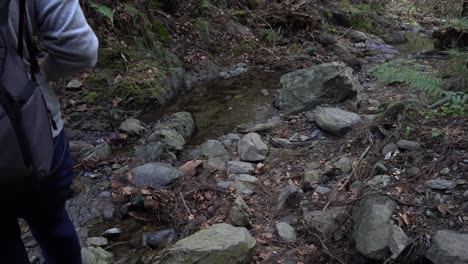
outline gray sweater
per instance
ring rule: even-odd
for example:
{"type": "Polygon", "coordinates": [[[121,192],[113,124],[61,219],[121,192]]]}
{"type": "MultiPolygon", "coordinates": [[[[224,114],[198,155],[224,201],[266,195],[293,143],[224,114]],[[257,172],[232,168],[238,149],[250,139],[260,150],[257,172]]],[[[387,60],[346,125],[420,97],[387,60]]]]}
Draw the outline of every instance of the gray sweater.
{"type": "MultiPolygon", "coordinates": [[[[87,23],[80,6],[78,0],[26,0],[27,10],[27,20],[34,33],[43,36],[43,45],[47,48],[48,52],[45,58],[42,70],[47,75],[50,80],[57,80],[95,65],[97,58],[98,41],[94,33],[87,23]]],[[[41,73],[37,78],[39,86],[44,95],[47,104],[51,110],[58,129],[52,132],[55,138],[63,129],[63,122],[61,117],[59,100],[54,92],[41,73]]],[[[18,23],[18,0],[12,0],[10,7],[10,23],[12,38],[17,41],[18,23]]]]}

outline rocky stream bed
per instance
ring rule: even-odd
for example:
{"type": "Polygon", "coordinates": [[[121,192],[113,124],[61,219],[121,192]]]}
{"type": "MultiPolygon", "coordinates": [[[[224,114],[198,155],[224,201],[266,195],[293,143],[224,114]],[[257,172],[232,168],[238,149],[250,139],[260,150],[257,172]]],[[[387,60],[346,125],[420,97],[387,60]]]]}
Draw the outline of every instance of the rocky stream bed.
{"type": "MultiPolygon", "coordinates": [[[[71,129],[72,150],[76,163],[75,193],[67,207],[80,235],[85,263],[396,263],[426,263],[447,264],[468,263],[468,213],[468,154],[464,144],[443,148],[424,139],[427,124],[417,123],[409,134],[400,134],[402,109],[409,109],[419,96],[401,85],[387,86],[378,83],[370,70],[373,66],[399,56],[410,56],[416,60],[435,65],[444,59],[443,55],[422,50],[432,48],[431,42],[410,32],[411,41],[403,46],[389,46],[373,36],[351,31],[341,45],[363,66],[354,70],[342,62],[321,63],[301,70],[278,72],[262,67],[239,64],[220,73],[220,79],[200,83],[189,93],[164,110],[144,112],[123,122],[116,133],[88,133],[71,129]]],[[[26,228],[23,235],[32,261],[39,263],[39,249],[26,228]]],[[[440,126],[457,129],[454,133],[467,133],[468,125],[449,120],[440,126]]],[[[335,45],[324,40],[322,44],[329,47],[335,45]]]]}

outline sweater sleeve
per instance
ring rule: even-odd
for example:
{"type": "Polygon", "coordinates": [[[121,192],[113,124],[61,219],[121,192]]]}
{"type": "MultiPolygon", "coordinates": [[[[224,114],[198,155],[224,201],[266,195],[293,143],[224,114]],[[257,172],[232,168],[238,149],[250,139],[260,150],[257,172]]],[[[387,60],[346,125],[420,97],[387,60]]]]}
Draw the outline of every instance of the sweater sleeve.
{"type": "Polygon", "coordinates": [[[82,10],[79,4],[79,0],[36,0],[36,22],[38,33],[44,37],[44,45],[48,49],[48,53],[45,58],[42,69],[46,75],[51,80],[57,80],[95,65],[97,60],[98,41],[96,36],[88,24],[85,18],[82,10]]]}

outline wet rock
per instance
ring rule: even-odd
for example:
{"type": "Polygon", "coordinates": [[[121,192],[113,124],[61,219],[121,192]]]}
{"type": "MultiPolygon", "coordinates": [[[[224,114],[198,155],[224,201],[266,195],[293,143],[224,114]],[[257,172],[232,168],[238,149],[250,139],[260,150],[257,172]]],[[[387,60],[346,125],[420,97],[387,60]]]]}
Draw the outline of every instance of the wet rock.
{"type": "Polygon", "coordinates": [[[354,43],[365,42],[366,42],[367,38],[367,35],[365,33],[358,31],[352,30],[354,31],[350,31],[348,34],[349,39],[354,43]]]}
{"type": "Polygon", "coordinates": [[[430,248],[426,251],[425,256],[435,264],[464,264],[468,263],[468,251],[465,249],[468,244],[468,234],[464,234],[457,232],[449,230],[439,230],[432,238],[431,244],[430,248]]]}
{"type": "Polygon", "coordinates": [[[183,172],[169,164],[163,163],[149,163],[144,165],[137,167],[131,170],[132,177],[130,181],[134,185],[139,188],[150,187],[155,188],[168,185],[174,181],[184,176],[183,172]]]}
{"type": "Polygon", "coordinates": [[[280,222],[276,224],[276,228],[278,233],[282,240],[287,242],[291,242],[293,243],[297,241],[297,235],[295,230],[292,226],[285,222],[280,222]]]}
{"type": "Polygon", "coordinates": [[[345,222],[347,217],[348,211],[346,205],[341,207],[337,207],[329,208],[324,211],[320,210],[314,211],[304,211],[304,220],[308,227],[316,229],[327,238],[332,237],[334,232],[345,222]]]}
{"type": "Polygon", "coordinates": [[[83,160],[86,161],[102,161],[107,160],[111,158],[111,149],[110,145],[106,143],[102,143],[91,150],[84,154],[84,156],[83,160]]]}
{"type": "Polygon", "coordinates": [[[86,239],[86,242],[89,247],[90,246],[99,247],[108,245],[108,241],[107,238],[103,237],[90,237],[86,239]]]}
{"type": "Polygon", "coordinates": [[[175,230],[173,229],[167,229],[155,232],[151,232],[143,234],[143,236],[142,240],[143,246],[147,246],[156,249],[162,248],[168,245],[174,241],[176,240],[177,234],[175,230]]]}
{"type": "Polygon", "coordinates": [[[91,144],[87,143],[83,141],[70,141],[70,150],[73,160],[78,161],[80,161],[84,155],[86,153],[92,150],[95,147],[91,144]]]}
{"type": "Polygon", "coordinates": [[[396,225],[393,225],[390,231],[390,235],[389,248],[392,253],[391,259],[396,259],[409,243],[410,241],[408,237],[400,227],[396,225]]]}
{"type": "Polygon", "coordinates": [[[247,174],[252,173],[254,172],[254,168],[252,164],[247,162],[235,161],[229,161],[227,164],[227,172],[231,174],[247,174]]]}
{"type": "Polygon", "coordinates": [[[417,142],[405,140],[399,140],[396,144],[399,149],[410,150],[415,150],[421,148],[421,144],[417,142]]]}
{"type": "Polygon", "coordinates": [[[385,156],[390,152],[392,152],[392,153],[396,151],[397,149],[398,151],[398,148],[396,144],[392,143],[389,143],[385,145],[382,150],[382,155],[385,156]]]}
{"type": "Polygon", "coordinates": [[[322,195],[324,195],[329,193],[333,190],[332,189],[324,186],[318,186],[314,191],[319,194],[322,195]]]}
{"type": "Polygon", "coordinates": [[[428,188],[442,190],[450,190],[456,187],[457,185],[457,183],[453,181],[442,179],[433,179],[425,182],[425,184],[428,188]]]}
{"type": "Polygon", "coordinates": [[[178,112],[173,114],[170,118],[167,123],[167,126],[175,130],[180,134],[183,136],[186,141],[187,142],[191,138],[196,126],[195,122],[192,116],[189,112],[178,112]]]}
{"type": "Polygon", "coordinates": [[[321,183],[321,171],[319,170],[313,169],[309,169],[304,172],[304,182],[314,184],[321,183]]]}
{"type": "Polygon", "coordinates": [[[111,264],[112,262],[113,254],[109,252],[108,252],[100,247],[86,247],[81,249],[82,260],[84,264],[111,264]]]}
{"type": "Polygon", "coordinates": [[[391,230],[393,226],[391,219],[393,212],[397,206],[394,201],[385,196],[375,196],[362,200],[354,213],[354,229],[353,236],[356,246],[356,250],[369,258],[377,260],[384,258],[388,254],[390,241],[391,241],[391,230]]]}
{"type": "Polygon", "coordinates": [[[220,263],[227,264],[250,263],[251,255],[255,248],[256,242],[254,238],[249,234],[248,230],[242,227],[237,227],[227,224],[216,224],[207,229],[199,231],[192,235],[177,242],[154,259],[151,263],[172,264],[195,263],[220,263]]]}
{"type": "Polygon", "coordinates": [[[207,167],[220,170],[224,170],[226,166],[226,164],[229,160],[229,153],[221,142],[217,140],[208,140],[202,147],[202,154],[207,160],[207,167]]]}
{"type": "Polygon", "coordinates": [[[122,232],[123,231],[119,228],[112,228],[110,229],[109,229],[105,231],[101,234],[102,237],[109,238],[114,238],[119,236],[122,232]]]}
{"type": "Polygon", "coordinates": [[[347,157],[341,157],[340,159],[333,164],[335,168],[340,170],[340,171],[344,173],[348,173],[351,172],[352,168],[352,160],[347,157]]]}
{"type": "Polygon", "coordinates": [[[339,135],[348,130],[351,129],[352,125],[362,119],[357,114],[350,112],[345,111],[338,108],[326,107],[317,107],[314,111],[314,119],[317,125],[322,129],[335,135],[339,135]]]}
{"type": "Polygon", "coordinates": [[[282,87],[275,103],[276,106],[285,110],[287,114],[297,113],[308,110],[311,110],[318,105],[326,103],[338,103],[356,96],[361,89],[359,82],[353,75],[353,70],[341,62],[333,62],[318,65],[286,74],[281,77],[281,83],[282,87]]]}
{"type": "Polygon", "coordinates": [[[165,149],[165,144],[160,142],[152,142],[144,146],[137,147],[135,150],[135,157],[142,162],[146,163],[159,161],[159,160],[165,149]]]}
{"type": "Polygon", "coordinates": [[[286,204],[293,199],[298,197],[294,197],[296,196],[302,196],[302,190],[298,187],[294,185],[288,185],[281,190],[277,197],[275,206],[276,210],[280,210],[284,208],[285,208],[286,204]]]}
{"type": "Polygon", "coordinates": [[[443,176],[448,176],[450,173],[450,169],[448,168],[444,168],[438,173],[443,176]]]}
{"type": "Polygon", "coordinates": [[[252,224],[252,215],[250,210],[248,206],[242,198],[241,196],[238,196],[234,202],[234,203],[230,211],[229,218],[232,225],[240,227],[245,227],[250,228],[252,224]]]}
{"type": "Polygon", "coordinates": [[[126,120],[120,125],[119,130],[127,133],[131,135],[135,135],[138,136],[142,135],[148,131],[146,128],[144,123],[139,120],[131,118],[130,118],[126,120]]]}
{"type": "Polygon", "coordinates": [[[148,139],[148,142],[159,142],[164,143],[169,149],[181,151],[182,150],[185,143],[185,140],[183,136],[177,131],[173,129],[159,129],[161,130],[157,130],[150,135],[148,139]]]}
{"type": "Polygon", "coordinates": [[[387,175],[376,175],[371,179],[367,181],[367,185],[373,186],[380,185],[384,185],[384,186],[391,182],[392,178],[391,176],[387,175]]]}
{"type": "Polygon", "coordinates": [[[238,150],[239,156],[242,161],[249,161],[253,162],[262,161],[267,157],[265,156],[268,152],[268,148],[261,138],[257,133],[252,132],[244,136],[238,143],[238,150]]]}

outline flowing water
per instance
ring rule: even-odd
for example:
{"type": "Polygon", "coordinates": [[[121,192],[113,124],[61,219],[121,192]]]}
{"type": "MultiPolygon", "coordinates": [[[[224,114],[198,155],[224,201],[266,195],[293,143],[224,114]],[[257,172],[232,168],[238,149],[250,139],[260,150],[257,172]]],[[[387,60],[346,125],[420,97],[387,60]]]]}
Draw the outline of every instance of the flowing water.
{"type": "Polygon", "coordinates": [[[396,45],[395,46],[396,49],[402,54],[414,54],[420,51],[425,50],[430,50],[434,49],[434,42],[431,36],[428,36],[427,34],[420,32],[406,32],[404,33],[408,40],[408,42],[402,44],[396,45]]]}

